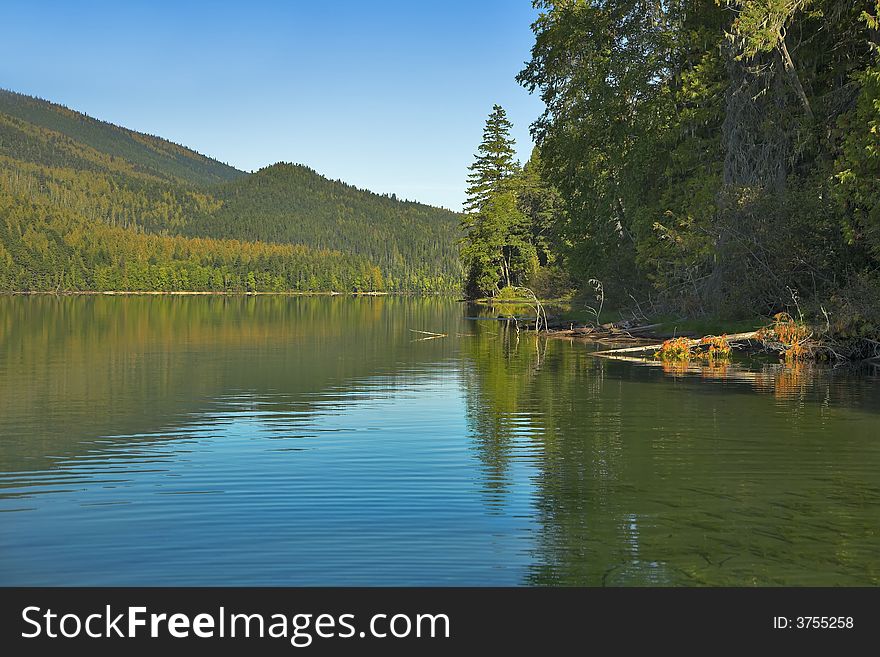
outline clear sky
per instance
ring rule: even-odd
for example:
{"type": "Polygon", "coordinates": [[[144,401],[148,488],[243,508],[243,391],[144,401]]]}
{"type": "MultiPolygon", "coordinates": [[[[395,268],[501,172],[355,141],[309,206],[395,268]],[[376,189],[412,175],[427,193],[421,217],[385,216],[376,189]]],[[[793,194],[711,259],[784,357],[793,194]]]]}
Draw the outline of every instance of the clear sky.
{"type": "Polygon", "coordinates": [[[383,193],[459,209],[464,197],[464,180],[493,102],[503,105],[513,123],[519,156],[524,162],[532,148],[527,126],[541,113],[541,102],[516,84],[514,77],[529,56],[535,12],[529,0],[445,0],[441,2],[388,0],[191,2],[181,1],[68,2],[4,0],[0,36],[0,87],[42,97],[125,127],[162,136],[250,172],[281,160],[307,164],[326,176],[383,193]]]}

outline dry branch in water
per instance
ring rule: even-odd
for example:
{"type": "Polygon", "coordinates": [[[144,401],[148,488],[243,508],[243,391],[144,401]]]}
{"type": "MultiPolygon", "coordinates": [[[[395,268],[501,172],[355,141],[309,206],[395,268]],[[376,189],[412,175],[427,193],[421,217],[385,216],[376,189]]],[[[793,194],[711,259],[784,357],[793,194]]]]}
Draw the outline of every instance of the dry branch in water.
{"type": "Polygon", "coordinates": [[[417,330],[413,329],[409,329],[409,331],[415,333],[424,335],[427,337],[419,338],[413,341],[422,341],[448,337],[448,334],[444,333],[438,333],[427,331],[417,330]]]}
{"type": "Polygon", "coordinates": [[[527,293],[531,298],[530,300],[535,309],[536,316],[535,321],[535,330],[537,331],[546,330],[548,326],[547,319],[543,306],[534,291],[527,287],[514,287],[514,291],[527,293]]]}
{"type": "MultiPolygon", "coordinates": [[[[638,346],[591,352],[591,355],[598,356],[607,356],[628,353],[633,353],[649,351],[657,351],[661,349],[664,343],[656,343],[654,344],[640,345],[638,346]]],[[[724,336],[728,342],[735,342],[758,339],[758,330],[749,332],[726,335],[724,336]]],[[[698,338],[694,339],[687,339],[687,346],[694,347],[704,343],[704,338],[698,338]]]]}

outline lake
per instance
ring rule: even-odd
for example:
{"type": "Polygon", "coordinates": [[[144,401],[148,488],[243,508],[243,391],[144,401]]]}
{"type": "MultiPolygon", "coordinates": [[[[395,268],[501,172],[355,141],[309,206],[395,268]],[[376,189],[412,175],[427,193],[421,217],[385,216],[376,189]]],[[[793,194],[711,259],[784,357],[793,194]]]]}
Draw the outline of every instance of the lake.
{"type": "Polygon", "coordinates": [[[252,297],[0,297],[0,585],[880,585],[880,390],[877,369],[786,366],[758,358],[720,367],[672,367],[596,358],[589,344],[518,334],[504,322],[466,319],[476,311],[445,298],[252,297]]]}

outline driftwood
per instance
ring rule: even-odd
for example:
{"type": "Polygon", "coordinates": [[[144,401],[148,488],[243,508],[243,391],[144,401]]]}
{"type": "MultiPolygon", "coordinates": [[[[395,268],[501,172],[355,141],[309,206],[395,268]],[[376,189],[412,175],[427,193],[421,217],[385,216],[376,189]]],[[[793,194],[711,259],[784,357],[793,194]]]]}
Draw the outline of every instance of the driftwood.
{"type": "Polygon", "coordinates": [[[551,323],[549,330],[539,332],[545,338],[564,338],[587,339],[593,342],[612,345],[619,344],[635,344],[646,339],[657,338],[653,335],[644,336],[645,332],[649,334],[661,324],[656,324],[637,326],[628,326],[611,323],[595,326],[587,326],[575,327],[572,323],[564,327],[551,323]]]}
{"type": "Polygon", "coordinates": [[[444,333],[438,333],[427,331],[418,330],[412,329],[408,329],[413,333],[424,335],[427,337],[418,338],[413,341],[423,341],[436,339],[448,337],[448,334],[444,333]]]}
{"type": "MultiPolygon", "coordinates": [[[[663,343],[651,344],[607,350],[591,352],[592,356],[610,356],[627,353],[634,353],[648,351],[656,351],[662,348],[663,343]]],[[[724,336],[728,342],[734,342],[746,340],[756,339],[759,332],[755,331],[733,334],[724,336]]],[[[696,346],[701,344],[701,338],[695,339],[688,339],[688,346],[696,346]]]]}

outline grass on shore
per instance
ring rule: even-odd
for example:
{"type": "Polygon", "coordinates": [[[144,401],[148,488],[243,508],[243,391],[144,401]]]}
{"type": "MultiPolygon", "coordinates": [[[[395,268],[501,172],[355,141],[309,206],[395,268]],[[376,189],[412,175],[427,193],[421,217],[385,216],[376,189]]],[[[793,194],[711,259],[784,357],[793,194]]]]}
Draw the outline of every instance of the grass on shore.
{"type": "MultiPolygon", "coordinates": [[[[683,318],[667,315],[659,315],[642,320],[641,324],[658,324],[652,333],[659,338],[683,336],[692,337],[740,333],[756,330],[771,323],[771,319],[757,316],[749,318],[731,319],[724,319],[717,317],[683,318]]],[[[594,297],[583,293],[573,297],[563,298],[541,298],[540,302],[544,307],[548,316],[553,316],[555,324],[579,326],[614,323],[618,323],[633,317],[625,310],[611,307],[606,304],[601,310],[598,317],[592,308],[598,308],[598,304],[594,297]]],[[[531,299],[526,298],[520,290],[513,288],[503,288],[496,297],[471,300],[478,305],[492,307],[498,306],[501,314],[528,315],[534,307],[531,299]]]]}

